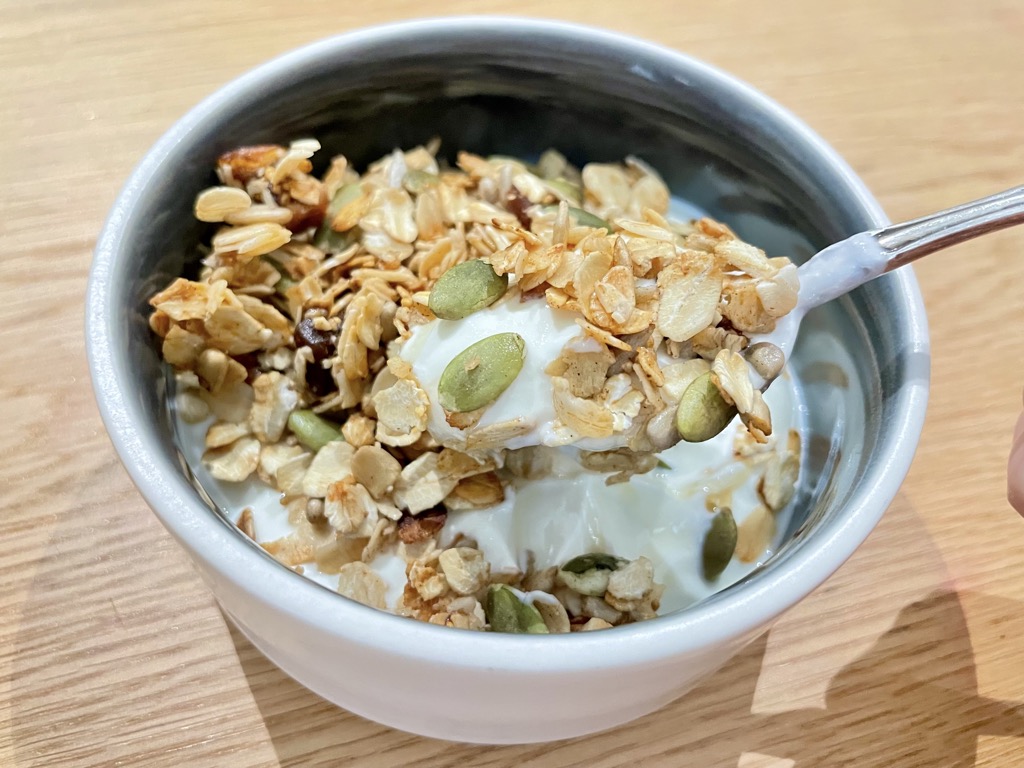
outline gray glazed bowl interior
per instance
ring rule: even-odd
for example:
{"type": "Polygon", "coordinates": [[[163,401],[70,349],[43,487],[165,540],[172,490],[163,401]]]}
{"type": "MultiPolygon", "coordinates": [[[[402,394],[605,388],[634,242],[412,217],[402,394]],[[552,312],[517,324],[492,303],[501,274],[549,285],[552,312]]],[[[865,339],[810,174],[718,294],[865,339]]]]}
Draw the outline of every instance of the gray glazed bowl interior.
{"type": "MultiPolygon", "coordinates": [[[[329,41],[291,55],[293,76],[282,79],[257,70],[197,108],[147,162],[147,179],[132,179],[129,198],[116,208],[100,246],[89,304],[94,369],[110,373],[124,401],[124,412],[104,411],[116,443],[118,429],[140,429],[148,451],[147,469],[186,475],[168,416],[166,384],[158,349],[147,327],[147,297],[177,275],[194,270],[197,244],[209,232],[190,215],[194,194],[215,181],[211,171],[217,154],[238,145],[314,136],[325,146],[321,158],[343,151],[358,167],[397,147],[407,147],[440,135],[444,153],[459,149],[530,157],[553,145],[575,161],[613,161],[634,153],[661,171],[675,195],[697,205],[773,255],[789,255],[801,262],[820,247],[885,221],[877,206],[844,165],[803,126],[762,97],[712,70],[657,48],[609,37],[606,45],[595,45],[601,34],[558,25],[483,20],[471,25],[421,24],[416,35],[409,24],[385,29],[338,47],[329,41]]],[[[919,295],[911,273],[882,278],[808,317],[792,365],[802,383],[810,430],[802,482],[785,548],[765,567],[744,581],[761,581],[793,557],[812,557],[815,542],[832,542],[854,514],[880,515],[864,498],[878,483],[895,491],[919,433],[928,376],[927,341],[919,295]]],[[[719,603],[739,588],[732,587],[711,600],[719,603]]],[[[194,503],[208,503],[198,491],[194,503]]]]}

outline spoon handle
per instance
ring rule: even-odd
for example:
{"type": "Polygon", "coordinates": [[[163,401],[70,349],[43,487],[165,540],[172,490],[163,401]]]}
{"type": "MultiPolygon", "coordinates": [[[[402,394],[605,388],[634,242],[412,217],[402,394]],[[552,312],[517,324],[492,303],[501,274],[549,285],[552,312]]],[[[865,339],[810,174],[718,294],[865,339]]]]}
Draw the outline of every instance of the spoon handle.
{"type": "Polygon", "coordinates": [[[913,220],[874,230],[870,234],[887,254],[886,272],[896,269],[933,252],[988,233],[1019,224],[1024,223],[1024,186],[1019,186],[985,198],[913,220]]]}

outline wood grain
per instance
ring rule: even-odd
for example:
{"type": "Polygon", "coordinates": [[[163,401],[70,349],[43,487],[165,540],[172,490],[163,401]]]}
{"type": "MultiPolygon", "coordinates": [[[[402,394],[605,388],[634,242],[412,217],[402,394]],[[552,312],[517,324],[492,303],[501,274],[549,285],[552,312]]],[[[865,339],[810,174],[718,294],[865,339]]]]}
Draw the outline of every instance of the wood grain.
{"type": "Polygon", "coordinates": [[[929,259],[918,267],[933,332],[933,388],[925,435],[904,488],[875,534],[841,571],[736,660],[692,694],[635,724],[587,739],[533,747],[478,748],[412,737],[365,721],[331,706],[287,679],[230,628],[183,555],[151,516],[116,460],[93,404],[83,352],[82,299],[92,247],[105,213],[134,163],[169,124],[210,91],[264,59],[334,31],[429,14],[507,12],[585,22],[646,37],[710,61],[746,79],[802,116],[848,159],[894,218],[909,217],[1021,183],[1024,178],[1024,6],[1017,0],[867,0],[839,5],[806,0],[630,3],[522,0],[514,6],[488,1],[340,3],[241,2],[0,1],[0,185],[0,346],[5,364],[0,375],[0,536],[0,766],[464,766],[709,766],[714,768],[1019,766],[1024,759],[1024,524],[1004,502],[1004,459],[1024,380],[1023,232],[1006,232],[929,259]]]}

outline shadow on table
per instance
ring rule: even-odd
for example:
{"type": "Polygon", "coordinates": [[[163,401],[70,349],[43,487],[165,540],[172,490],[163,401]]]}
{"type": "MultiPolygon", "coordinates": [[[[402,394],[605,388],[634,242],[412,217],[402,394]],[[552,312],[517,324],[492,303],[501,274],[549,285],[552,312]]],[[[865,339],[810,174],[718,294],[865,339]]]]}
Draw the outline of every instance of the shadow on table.
{"type": "MultiPolygon", "coordinates": [[[[907,764],[920,768],[974,767],[979,735],[1024,735],[1024,705],[1007,704],[978,696],[973,653],[960,600],[955,592],[941,591],[904,607],[894,625],[868,652],[841,670],[829,684],[825,709],[801,709],[773,714],[751,713],[767,640],[762,637],[691,693],[651,716],[604,734],[554,744],[501,747],[461,745],[401,735],[333,707],[280,672],[233,629],[232,636],[255,699],[283,766],[306,765],[317,759],[346,758],[346,764],[406,765],[413,762],[435,766],[487,765],[617,765],[614,755],[645,756],[644,763],[686,764],[712,768],[736,768],[742,753],[753,752],[790,760],[802,768],[853,765],[866,768],[907,764]],[[892,761],[895,755],[902,755],[907,763],[892,761]],[[316,719],[321,727],[313,729],[308,720],[316,719]]],[[[995,615],[1022,615],[1019,604],[972,593],[969,600],[995,615]]]]}

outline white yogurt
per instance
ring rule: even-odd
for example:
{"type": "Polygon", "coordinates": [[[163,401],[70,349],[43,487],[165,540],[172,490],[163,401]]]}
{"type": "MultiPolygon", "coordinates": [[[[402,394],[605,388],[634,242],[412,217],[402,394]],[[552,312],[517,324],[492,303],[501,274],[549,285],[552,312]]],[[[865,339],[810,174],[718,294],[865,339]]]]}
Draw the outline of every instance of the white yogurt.
{"type": "Polygon", "coordinates": [[[431,435],[442,444],[459,444],[463,433],[447,423],[443,410],[438,403],[437,388],[441,375],[450,361],[473,343],[490,336],[511,331],[519,334],[525,340],[525,356],[522,370],[509,387],[484,412],[477,426],[484,426],[515,419],[524,419],[530,428],[528,433],[507,442],[510,449],[533,445],[552,444],[555,415],[552,403],[550,378],[543,370],[557,357],[568,342],[582,333],[573,313],[550,308],[543,298],[522,302],[511,296],[496,305],[457,321],[437,320],[415,328],[410,339],[401,347],[400,356],[412,364],[414,374],[431,400],[428,429],[431,435]]]}
{"type": "MultiPolygon", "coordinates": [[[[605,440],[582,440],[573,447],[551,448],[555,466],[549,476],[507,488],[506,501],[490,509],[450,513],[441,540],[448,544],[460,535],[475,539],[496,572],[524,570],[530,552],[537,567],[559,564],[585,552],[602,551],[631,559],[644,555],[654,563],[656,579],[665,585],[662,613],[681,609],[737,581],[771,556],[788,524],[788,510],[778,516],[776,541],[754,562],[732,561],[713,585],[701,577],[700,549],[712,517],[706,509],[706,494],[725,484],[732,487],[732,512],[740,524],[760,502],[755,488],[761,473],[733,457],[733,443],[739,423],[702,444],[680,443],[660,455],[669,468],[658,468],[627,483],[606,486],[605,476],[582,469],[576,460],[578,449],[605,450],[622,444],[621,434],[605,440]]],[[[550,378],[544,371],[567,344],[590,344],[570,313],[550,308],[543,298],[524,302],[512,297],[460,321],[436,321],[416,328],[400,352],[431,399],[428,430],[441,443],[460,443],[461,433],[449,425],[437,401],[437,385],[448,362],[476,340],[511,330],[523,336],[527,349],[521,374],[481,416],[479,426],[524,418],[530,431],[508,443],[508,448],[563,445],[565,436],[556,434],[550,378]]],[[[884,256],[872,238],[857,236],[826,250],[799,269],[800,293],[798,308],[778,324],[775,331],[752,340],[772,341],[789,357],[802,316],[809,310],[884,272],[884,256]]],[[[192,425],[177,420],[184,455],[201,482],[232,522],[246,506],[252,510],[256,538],[263,543],[288,535],[292,530],[277,492],[254,478],[239,485],[212,479],[200,462],[208,423],[192,425]]],[[[765,395],[773,417],[772,445],[785,440],[791,428],[803,433],[803,420],[797,389],[785,371],[765,395]]],[[[387,605],[394,609],[405,585],[405,563],[394,554],[382,554],[371,565],[388,584],[387,605]]],[[[336,590],[338,575],[323,574],[311,562],[303,567],[304,576],[336,590]]],[[[703,211],[686,209],[685,218],[701,216],[703,211]]]]}
{"type": "MultiPolygon", "coordinates": [[[[449,513],[442,540],[449,544],[460,534],[475,540],[496,572],[525,571],[528,551],[533,553],[537,568],[560,564],[579,554],[598,550],[631,559],[644,555],[654,563],[656,579],[666,585],[662,611],[678,610],[740,579],[773,553],[776,542],[752,564],[734,559],[717,581],[710,585],[701,576],[701,546],[711,519],[705,504],[707,493],[717,485],[738,484],[732,495],[732,509],[738,524],[760,503],[755,487],[761,474],[733,458],[733,443],[739,424],[702,444],[680,443],[660,455],[670,469],[658,468],[644,475],[634,476],[630,482],[607,486],[604,475],[583,470],[573,458],[574,448],[550,449],[557,454],[553,474],[509,489],[505,502],[489,509],[449,513]]],[[[791,378],[782,376],[765,395],[773,416],[773,441],[785,440],[790,428],[800,429],[799,403],[791,378]]],[[[787,530],[787,512],[778,518],[777,532],[787,530]]]]}

